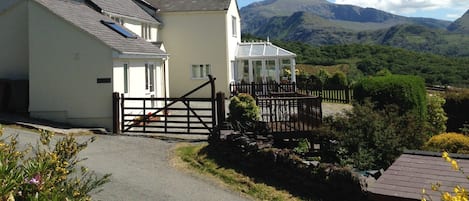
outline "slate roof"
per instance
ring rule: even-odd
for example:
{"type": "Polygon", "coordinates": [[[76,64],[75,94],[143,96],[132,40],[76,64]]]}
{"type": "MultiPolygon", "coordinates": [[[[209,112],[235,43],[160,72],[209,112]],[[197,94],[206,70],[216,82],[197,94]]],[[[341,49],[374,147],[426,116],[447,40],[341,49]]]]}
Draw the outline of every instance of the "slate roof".
{"type": "MultiPolygon", "coordinates": [[[[422,189],[425,188],[427,193],[432,195],[433,200],[439,200],[440,194],[431,190],[431,185],[439,181],[442,185],[440,189],[446,192],[453,192],[453,188],[457,185],[461,185],[467,189],[469,188],[469,184],[464,175],[459,172],[452,169],[450,164],[441,157],[441,153],[412,153],[408,152],[401,155],[384,173],[379,179],[368,188],[371,200],[378,200],[382,201],[387,200],[421,200],[422,194],[422,189]]],[[[469,168],[469,157],[464,157],[458,158],[451,154],[449,155],[458,161],[460,167],[467,171],[469,168]]]]}
{"type": "Polygon", "coordinates": [[[145,0],[155,7],[160,9],[163,12],[168,12],[189,11],[219,11],[228,10],[231,0],[145,0]]]}
{"type": "MultiPolygon", "coordinates": [[[[112,21],[110,18],[96,11],[84,4],[83,0],[33,0],[65,20],[93,36],[115,50],[121,53],[132,54],[166,55],[166,53],[151,43],[142,38],[138,37],[135,39],[125,37],[111,29],[101,23],[101,20],[112,21]]],[[[126,31],[131,31],[125,28],[124,28],[126,31]]]]}
{"type": "Polygon", "coordinates": [[[160,23],[148,13],[144,10],[132,0],[90,0],[97,5],[102,9],[105,11],[125,16],[133,18],[137,18],[145,21],[155,23],[160,23]]]}
{"type": "Polygon", "coordinates": [[[236,57],[239,59],[243,58],[247,59],[252,58],[269,58],[267,57],[273,58],[282,57],[291,58],[296,57],[296,54],[276,46],[269,42],[245,42],[238,44],[238,46],[236,52],[236,57]]]}

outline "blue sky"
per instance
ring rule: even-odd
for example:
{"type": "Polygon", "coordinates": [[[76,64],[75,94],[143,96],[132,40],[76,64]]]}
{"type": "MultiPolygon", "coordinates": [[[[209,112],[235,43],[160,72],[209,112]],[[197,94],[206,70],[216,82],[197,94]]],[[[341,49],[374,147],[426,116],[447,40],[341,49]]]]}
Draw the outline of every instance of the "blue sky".
{"type": "MultiPolygon", "coordinates": [[[[378,9],[389,12],[394,14],[412,17],[427,17],[452,21],[462,16],[469,8],[469,0],[327,0],[330,2],[339,4],[343,4],[354,5],[362,7],[369,7],[378,9]]],[[[262,0],[237,0],[240,8],[245,6],[253,2],[260,1],[262,0]]]]}

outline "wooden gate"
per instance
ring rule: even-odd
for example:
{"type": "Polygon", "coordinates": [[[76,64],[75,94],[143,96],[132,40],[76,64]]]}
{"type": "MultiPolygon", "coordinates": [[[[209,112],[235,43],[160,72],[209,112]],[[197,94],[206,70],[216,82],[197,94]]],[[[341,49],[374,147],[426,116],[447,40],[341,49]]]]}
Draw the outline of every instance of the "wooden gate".
{"type": "MultiPolygon", "coordinates": [[[[209,80],[203,84],[197,87],[179,98],[146,98],[124,97],[123,94],[117,97],[118,101],[114,101],[114,109],[115,113],[120,113],[120,115],[113,114],[116,116],[120,116],[119,121],[119,125],[114,125],[115,129],[122,132],[154,133],[175,134],[186,134],[209,135],[215,132],[217,123],[217,99],[215,95],[215,86],[214,84],[215,78],[209,75],[209,80]],[[189,98],[190,95],[200,90],[205,87],[211,87],[211,97],[207,98],[189,98]]],[[[225,118],[220,114],[219,121],[225,118]]],[[[224,104],[222,99],[218,101],[224,104]]],[[[225,107],[220,104],[219,107],[225,107]]]]}

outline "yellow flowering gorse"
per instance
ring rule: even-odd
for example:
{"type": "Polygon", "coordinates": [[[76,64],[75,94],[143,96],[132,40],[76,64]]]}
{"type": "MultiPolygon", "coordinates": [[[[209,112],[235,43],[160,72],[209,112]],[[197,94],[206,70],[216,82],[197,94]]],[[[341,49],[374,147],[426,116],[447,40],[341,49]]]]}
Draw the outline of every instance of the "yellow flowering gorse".
{"type": "MultiPolygon", "coordinates": [[[[441,190],[440,191],[441,183],[431,184],[431,190],[433,191],[440,192],[442,201],[469,201],[469,194],[467,190],[463,187],[459,185],[453,188],[453,192],[445,192],[441,190]]],[[[442,154],[442,158],[446,161],[451,164],[452,168],[453,169],[460,172],[461,174],[465,175],[464,171],[459,166],[457,161],[451,158],[447,152],[443,152],[442,154]]],[[[421,201],[433,200],[432,199],[426,192],[425,189],[422,189],[422,196],[421,201]]],[[[469,180],[469,177],[465,177],[468,178],[469,180]]]]}

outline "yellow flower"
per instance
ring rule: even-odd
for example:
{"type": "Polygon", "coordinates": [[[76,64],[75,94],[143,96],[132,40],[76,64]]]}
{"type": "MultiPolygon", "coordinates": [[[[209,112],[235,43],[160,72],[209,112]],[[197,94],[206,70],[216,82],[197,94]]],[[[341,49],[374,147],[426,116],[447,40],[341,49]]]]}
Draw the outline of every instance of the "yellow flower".
{"type": "Polygon", "coordinates": [[[80,196],[81,195],[80,192],[76,191],[74,191],[73,194],[74,197],[80,196]]]}
{"type": "Polygon", "coordinates": [[[444,201],[451,201],[452,200],[452,196],[447,192],[445,192],[444,194],[443,192],[442,199],[444,201]]]}
{"type": "Polygon", "coordinates": [[[427,201],[426,198],[422,198],[421,201],[427,201]]]}
{"type": "Polygon", "coordinates": [[[431,187],[432,191],[438,191],[439,190],[439,186],[438,186],[434,184],[432,184],[431,187]]]}
{"type": "MultiPolygon", "coordinates": [[[[422,190],[422,194],[426,194],[426,191],[424,187],[422,190]]],[[[424,199],[424,198],[423,197],[423,199],[424,199]]]]}
{"type": "Polygon", "coordinates": [[[443,152],[442,155],[443,159],[444,158],[450,157],[449,156],[448,152],[443,152]]]}
{"type": "Polygon", "coordinates": [[[458,164],[456,160],[451,160],[451,164],[453,169],[455,170],[459,170],[459,168],[458,164]]]}

